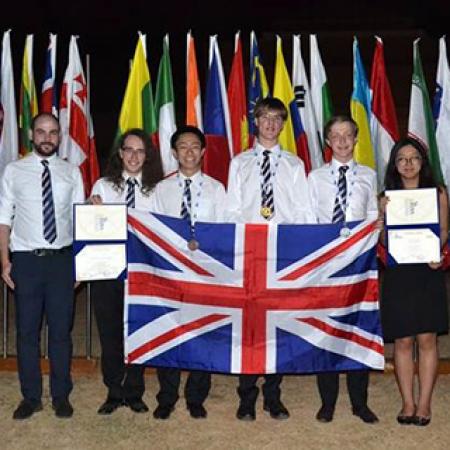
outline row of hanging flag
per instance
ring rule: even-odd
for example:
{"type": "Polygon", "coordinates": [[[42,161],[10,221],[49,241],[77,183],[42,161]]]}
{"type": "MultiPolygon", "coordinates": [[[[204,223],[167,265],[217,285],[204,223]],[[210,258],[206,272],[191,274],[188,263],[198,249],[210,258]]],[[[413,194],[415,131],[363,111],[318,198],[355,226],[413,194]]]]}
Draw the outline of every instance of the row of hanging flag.
{"type": "MultiPolygon", "coordinates": [[[[226,184],[231,157],[252,146],[255,132],[253,110],[258,99],[271,95],[282,100],[290,114],[280,137],[282,147],[303,159],[307,172],[322,165],[329,157],[323,137],[323,126],[334,112],[324,66],[320,53],[316,35],[310,35],[310,75],[308,80],[302,56],[300,35],[293,35],[292,74],[288,73],[283,52],[282,39],[277,35],[273,90],[269,88],[255,33],[250,33],[250,54],[249,81],[245,83],[241,36],[236,32],[233,58],[227,85],[225,79],[217,36],[211,36],[209,44],[209,66],[203,111],[194,40],[189,31],[186,44],[186,123],[201,128],[206,135],[208,148],[204,161],[204,171],[226,184]]],[[[68,64],[65,74],[58,107],[56,96],[55,77],[57,36],[51,33],[39,110],[59,114],[63,137],[59,154],[81,168],[87,196],[99,173],[90,106],[89,91],[75,36],[70,39],[68,64]]],[[[383,41],[377,36],[369,84],[355,36],[353,43],[353,90],[350,103],[350,111],[360,130],[355,152],[356,161],[374,168],[378,172],[379,186],[382,190],[385,169],[393,143],[400,137],[393,98],[385,67],[383,41]]],[[[119,117],[117,134],[136,127],[146,130],[160,150],[165,173],[176,171],[177,165],[170,150],[170,137],[176,128],[175,103],[168,34],[164,37],[162,54],[159,65],[155,94],[147,61],[146,35],[139,34],[119,117]]],[[[418,38],[413,44],[413,66],[408,133],[423,143],[428,150],[436,179],[449,185],[450,179],[450,71],[447,58],[445,38],[439,40],[439,57],[434,100],[432,108],[422,68],[418,38]]],[[[17,119],[9,31],[4,32],[2,45],[0,111],[3,116],[3,128],[0,138],[0,175],[6,163],[32,150],[27,136],[31,119],[39,111],[33,73],[33,35],[27,36],[24,48],[19,119],[20,141],[17,132],[17,119]]]]}

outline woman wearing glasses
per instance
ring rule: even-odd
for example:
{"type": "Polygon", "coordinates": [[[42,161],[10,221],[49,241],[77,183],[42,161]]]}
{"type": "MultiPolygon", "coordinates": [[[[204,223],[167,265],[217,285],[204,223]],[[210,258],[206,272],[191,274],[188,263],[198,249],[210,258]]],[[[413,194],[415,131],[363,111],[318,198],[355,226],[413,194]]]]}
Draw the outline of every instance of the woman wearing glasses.
{"type": "MultiPolygon", "coordinates": [[[[431,418],[431,398],[437,374],[438,356],[437,335],[448,333],[448,318],[445,279],[441,266],[441,261],[424,264],[400,264],[386,268],[381,299],[382,322],[385,342],[394,342],[394,363],[397,382],[402,398],[402,408],[396,420],[403,425],[412,424],[420,426],[429,425],[431,418]],[[419,390],[417,400],[414,395],[414,365],[413,353],[414,341],[417,345],[419,390]]],[[[437,188],[438,194],[441,248],[446,248],[448,236],[448,202],[445,188],[437,184],[433,177],[432,171],[425,148],[417,140],[406,138],[396,143],[392,149],[386,172],[385,185],[386,190],[429,188],[437,188]]],[[[383,196],[380,201],[383,210],[389,198],[383,196]]]]}

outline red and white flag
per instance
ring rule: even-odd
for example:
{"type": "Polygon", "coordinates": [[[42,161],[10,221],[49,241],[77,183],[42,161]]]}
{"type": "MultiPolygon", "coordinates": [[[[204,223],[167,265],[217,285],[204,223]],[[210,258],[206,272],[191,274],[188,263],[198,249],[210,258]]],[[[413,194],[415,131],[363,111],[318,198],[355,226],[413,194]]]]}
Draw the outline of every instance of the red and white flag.
{"type": "Polygon", "coordinates": [[[88,102],[88,92],[86,80],[81,62],[77,44],[77,37],[72,35],[69,48],[69,60],[65,75],[61,92],[60,113],[60,120],[62,135],[62,141],[59,150],[59,155],[80,168],[83,179],[86,197],[89,195],[93,184],[99,176],[99,172],[95,144],[92,143],[94,137],[92,128],[88,102]]]}

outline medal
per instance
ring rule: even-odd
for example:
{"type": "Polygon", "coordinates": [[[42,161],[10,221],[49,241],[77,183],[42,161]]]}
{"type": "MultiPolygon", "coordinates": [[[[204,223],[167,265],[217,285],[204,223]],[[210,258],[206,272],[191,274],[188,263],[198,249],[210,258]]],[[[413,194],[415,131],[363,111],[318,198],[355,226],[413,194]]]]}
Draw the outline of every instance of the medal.
{"type": "Polygon", "coordinates": [[[343,237],[349,237],[351,235],[351,231],[348,227],[344,227],[342,228],[341,228],[340,232],[340,236],[343,237]]]}
{"type": "Polygon", "coordinates": [[[189,250],[194,251],[198,249],[199,247],[199,242],[193,238],[188,241],[188,246],[189,250]]]}
{"type": "Polygon", "coordinates": [[[268,219],[272,214],[272,210],[271,208],[266,206],[262,206],[260,210],[261,215],[266,219],[268,219]]]}

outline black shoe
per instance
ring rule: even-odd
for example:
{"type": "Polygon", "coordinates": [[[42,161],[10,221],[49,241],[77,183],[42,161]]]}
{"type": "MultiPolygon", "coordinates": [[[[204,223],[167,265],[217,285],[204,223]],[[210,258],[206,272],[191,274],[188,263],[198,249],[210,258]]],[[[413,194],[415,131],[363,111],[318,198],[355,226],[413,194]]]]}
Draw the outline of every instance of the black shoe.
{"type": "Polygon", "coordinates": [[[132,398],[130,399],[126,399],[124,403],[127,406],[134,412],[139,413],[144,413],[149,411],[149,409],[142,399],[138,398],[132,398]]]}
{"type": "Polygon", "coordinates": [[[207,416],[207,412],[203,405],[199,404],[187,404],[187,408],[190,412],[190,416],[194,418],[206,418],[207,416]]]}
{"type": "Polygon", "coordinates": [[[115,410],[124,405],[123,399],[119,399],[113,398],[108,397],[105,402],[101,405],[97,412],[98,414],[103,415],[107,415],[112,414],[115,410]]]}
{"type": "Polygon", "coordinates": [[[23,420],[28,418],[32,416],[35,412],[42,411],[43,407],[41,402],[34,403],[28,400],[22,400],[18,407],[16,409],[13,414],[13,420],[23,420]]]}
{"type": "Polygon", "coordinates": [[[264,404],[263,410],[264,408],[264,410],[269,412],[271,417],[274,419],[279,420],[284,420],[289,419],[290,415],[288,411],[282,403],[283,402],[279,401],[274,403],[268,404],[264,404]]]}
{"type": "Polygon", "coordinates": [[[155,409],[153,413],[153,417],[156,419],[160,419],[164,420],[169,418],[174,408],[173,406],[158,405],[156,409],[155,409]]]}
{"type": "Polygon", "coordinates": [[[255,408],[254,406],[252,407],[240,405],[237,411],[236,416],[239,420],[246,421],[254,421],[256,418],[255,408]]]}
{"type": "Polygon", "coordinates": [[[54,400],[52,404],[52,406],[55,412],[55,416],[59,418],[68,418],[72,417],[73,413],[73,408],[68,399],[64,399],[60,400],[54,400]]]}
{"type": "Polygon", "coordinates": [[[335,410],[334,406],[322,405],[316,415],[316,419],[320,422],[325,423],[331,422],[333,420],[334,410],[335,410]]]}
{"type": "Polygon", "coordinates": [[[379,420],[377,416],[367,407],[369,406],[362,406],[364,407],[356,408],[355,409],[354,406],[352,410],[354,415],[358,416],[363,422],[370,424],[377,423],[379,420]]]}
{"type": "Polygon", "coordinates": [[[413,424],[416,416],[414,412],[412,415],[408,415],[404,414],[401,410],[397,417],[397,419],[396,417],[398,423],[402,425],[408,425],[413,424]]]}
{"type": "Polygon", "coordinates": [[[413,420],[412,423],[417,426],[428,426],[431,421],[431,416],[413,416],[413,420]]]}

